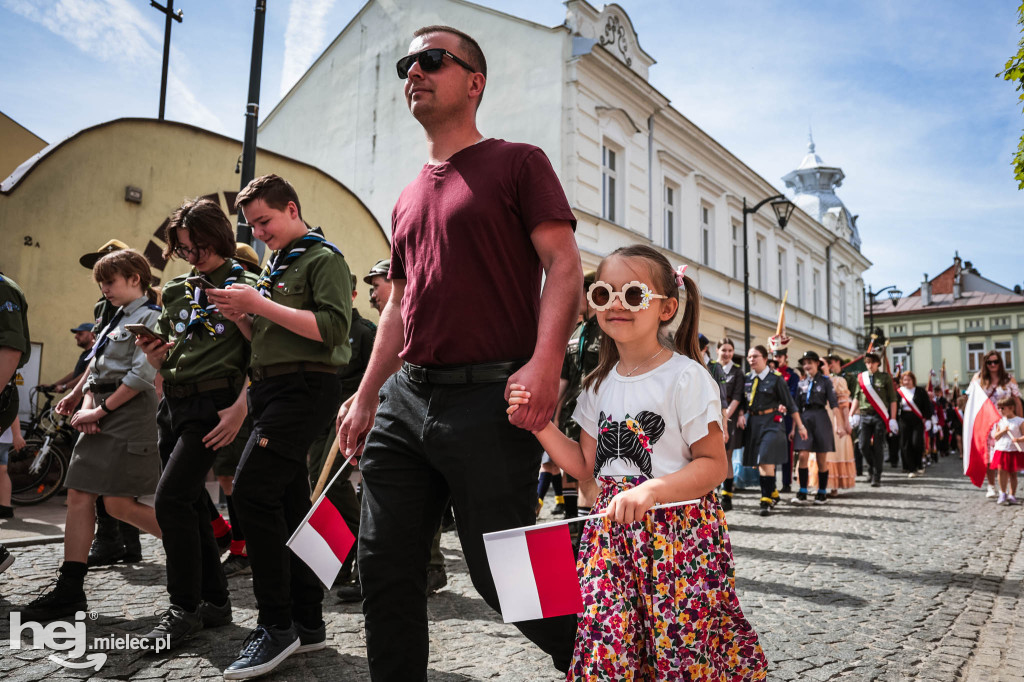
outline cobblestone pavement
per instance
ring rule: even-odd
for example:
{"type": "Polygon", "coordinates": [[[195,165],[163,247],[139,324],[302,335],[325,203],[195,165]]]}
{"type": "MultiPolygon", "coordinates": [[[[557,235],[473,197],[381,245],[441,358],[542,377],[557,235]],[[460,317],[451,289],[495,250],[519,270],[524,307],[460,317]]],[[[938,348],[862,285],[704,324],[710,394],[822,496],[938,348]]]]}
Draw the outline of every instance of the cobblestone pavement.
{"type": "MultiPolygon", "coordinates": [[[[877,490],[859,482],[854,490],[822,507],[796,507],[784,504],[767,520],[755,515],[755,492],[737,495],[737,509],[729,514],[741,604],[758,632],[770,663],[769,680],[1024,680],[1024,634],[1016,625],[1024,614],[1020,597],[1024,558],[1017,555],[1024,529],[1024,507],[997,507],[960,474],[960,460],[945,459],[924,477],[910,480],[893,472],[877,490]]],[[[497,679],[547,682],[559,679],[541,654],[511,626],[505,625],[483,604],[470,585],[455,534],[444,535],[444,550],[449,566],[450,585],[430,599],[431,640],[430,680],[447,681],[497,679]]],[[[197,634],[183,649],[165,655],[115,651],[92,679],[168,680],[217,678],[234,657],[255,619],[249,577],[231,579],[236,624],[197,634]]],[[[144,563],[96,570],[88,575],[87,591],[97,619],[86,622],[88,637],[141,633],[153,625],[165,601],[162,549],[152,537],[144,542],[144,563]]],[[[9,610],[49,583],[59,562],[60,544],[17,548],[17,561],[0,580],[0,678],[12,680],[87,679],[89,672],[67,671],[46,658],[50,651],[9,648],[9,610]]],[[[337,605],[327,597],[328,650],[291,657],[269,680],[368,680],[359,606],[337,605]]]]}

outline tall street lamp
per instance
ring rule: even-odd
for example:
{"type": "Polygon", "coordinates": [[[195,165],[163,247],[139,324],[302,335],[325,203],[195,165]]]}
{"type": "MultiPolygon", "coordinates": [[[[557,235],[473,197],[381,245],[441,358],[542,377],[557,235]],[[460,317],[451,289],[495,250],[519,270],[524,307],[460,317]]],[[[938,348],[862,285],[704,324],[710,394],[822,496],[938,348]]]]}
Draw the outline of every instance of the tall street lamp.
{"type": "Polygon", "coordinates": [[[878,291],[873,291],[869,284],[866,295],[869,307],[869,314],[868,345],[870,345],[872,336],[875,332],[874,321],[874,309],[875,299],[880,295],[888,291],[888,296],[894,307],[898,305],[898,303],[902,296],[902,291],[894,285],[889,285],[878,291]]]}
{"type": "Polygon", "coordinates": [[[749,352],[751,345],[751,332],[749,294],[748,239],[747,215],[755,213],[765,204],[770,202],[772,209],[775,214],[780,229],[785,229],[795,205],[783,195],[779,194],[762,200],[751,208],[747,208],[747,199],[743,198],[743,245],[744,285],[744,330],[745,352],[749,352]]]}

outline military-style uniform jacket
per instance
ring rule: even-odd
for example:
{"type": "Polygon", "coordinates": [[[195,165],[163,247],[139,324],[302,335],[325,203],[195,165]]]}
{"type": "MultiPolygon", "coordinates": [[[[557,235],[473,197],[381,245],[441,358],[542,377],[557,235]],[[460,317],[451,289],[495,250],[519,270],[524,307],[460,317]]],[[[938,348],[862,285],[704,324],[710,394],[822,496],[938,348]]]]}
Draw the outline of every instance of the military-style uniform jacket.
{"type": "MultiPolygon", "coordinates": [[[[192,315],[192,306],[185,279],[198,274],[194,271],[170,280],[163,288],[163,309],[155,329],[174,343],[159,373],[168,385],[185,385],[224,378],[234,381],[239,389],[249,363],[250,344],[236,324],[215,310],[211,310],[208,321],[214,333],[198,321],[189,326],[192,315]]],[[[220,267],[206,276],[219,289],[231,275],[236,261],[228,259],[220,267]]],[[[243,269],[235,274],[237,284],[255,285],[255,277],[243,269]]],[[[208,303],[205,293],[200,293],[199,304],[204,306],[208,303]]]]}
{"type": "Polygon", "coordinates": [[[829,407],[835,409],[838,404],[832,381],[828,376],[818,373],[813,378],[808,376],[798,382],[796,400],[797,407],[802,412],[809,409],[829,407]]]}
{"type": "Polygon", "coordinates": [[[796,409],[788,385],[779,371],[769,370],[763,380],[759,378],[752,370],[746,374],[744,385],[744,410],[750,415],[759,415],[768,410],[778,411],[779,406],[785,406],[789,415],[796,409]]]}
{"type": "MultiPolygon", "coordinates": [[[[886,419],[889,418],[889,407],[891,403],[898,402],[898,397],[894,388],[892,376],[888,373],[881,370],[870,375],[870,383],[882,401],[882,408],[886,414],[886,419]]],[[[878,416],[874,409],[868,401],[864,391],[860,389],[859,378],[854,376],[853,385],[857,387],[856,398],[861,416],[878,416]]]]}
{"type": "Polygon", "coordinates": [[[356,392],[367,367],[376,335],[376,325],[362,317],[353,307],[349,341],[351,348],[351,357],[347,365],[339,374],[342,384],[341,401],[346,400],[356,392]]]}
{"type": "Polygon", "coordinates": [[[571,418],[582,390],[582,378],[597,366],[602,335],[596,316],[592,317],[578,325],[572,334],[568,343],[562,369],[561,379],[568,381],[568,383],[559,415],[559,429],[570,438],[579,440],[581,427],[571,418]]]}
{"type": "MultiPolygon", "coordinates": [[[[275,364],[304,362],[332,365],[340,368],[348,363],[352,351],[348,342],[351,318],[352,296],[351,274],[345,258],[339,253],[321,242],[312,245],[273,282],[271,288],[271,301],[290,308],[313,311],[322,342],[300,336],[265,318],[256,315],[253,321],[251,345],[252,349],[251,366],[257,369],[275,364]]],[[[291,250],[298,239],[283,251],[291,250]]]]}

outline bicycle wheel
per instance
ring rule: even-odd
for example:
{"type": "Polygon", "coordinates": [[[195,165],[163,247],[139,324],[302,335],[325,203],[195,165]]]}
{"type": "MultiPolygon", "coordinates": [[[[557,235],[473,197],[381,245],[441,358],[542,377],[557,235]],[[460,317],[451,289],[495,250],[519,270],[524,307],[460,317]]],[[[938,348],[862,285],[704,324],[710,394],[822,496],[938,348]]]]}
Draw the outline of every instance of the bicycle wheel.
{"type": "Polygon", "coordinates": [[[22,506],[38,504],[55,495],[62,488],[66,476],[69,458],[65,450],[51,441],[48,451],[44,454],[40,453],[45,441],[32,438],[26,442],[26,447],[16,452],[12,451],[9,456],[8,471],[12,485],[12,503],[22,506]],[[37,457],[43,458],[40,463],[36,463],[37,457]]]}

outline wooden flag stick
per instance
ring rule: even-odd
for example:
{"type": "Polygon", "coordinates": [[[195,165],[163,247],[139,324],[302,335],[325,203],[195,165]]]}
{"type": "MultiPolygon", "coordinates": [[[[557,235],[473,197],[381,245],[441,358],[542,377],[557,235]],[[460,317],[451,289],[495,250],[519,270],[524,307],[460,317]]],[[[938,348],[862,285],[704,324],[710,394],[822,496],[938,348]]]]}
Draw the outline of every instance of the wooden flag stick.
{"type": "Polygon", "coordinates": [[[336,458],[340,448],[339,440],[336,432],[333,442],[326,459],[315,488],[311,497],[311,501],[315,502],[321,495],[329,477],[330,471],[336,458]]]}

